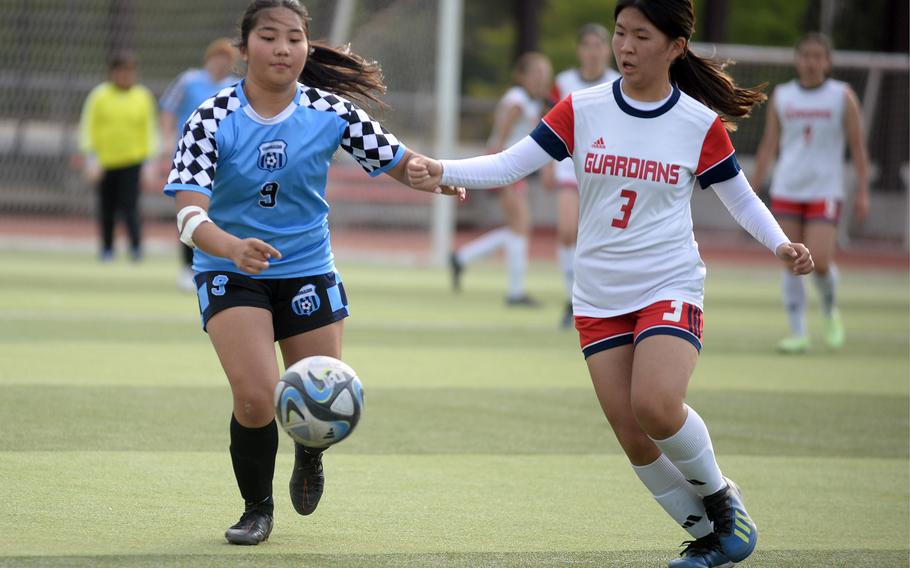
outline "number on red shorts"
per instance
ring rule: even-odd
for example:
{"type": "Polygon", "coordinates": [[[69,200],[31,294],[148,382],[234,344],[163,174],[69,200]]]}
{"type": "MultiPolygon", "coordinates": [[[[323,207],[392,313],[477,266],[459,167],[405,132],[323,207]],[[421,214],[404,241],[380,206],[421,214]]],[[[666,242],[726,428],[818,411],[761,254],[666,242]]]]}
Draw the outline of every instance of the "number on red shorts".
{"type": "Polygon", "coordinates": [[[625,189],[620,192],[621,197],[625,199],[625,203],[621,206],[620,211],[622,214],[622,218],[614,218],[611,223],[613,227],[624,229],[627,227],[635,201],[637,196],[636,191],[625,189]]]}
{"type": "Polygon", "coordinates": [[[676,323],[680,322],[682,313],[683,306],[683,302],[679,300],[673,300],[670,304],[674,311],[665,313],[662,318],[664,321],[668,321],[676,323]]]}

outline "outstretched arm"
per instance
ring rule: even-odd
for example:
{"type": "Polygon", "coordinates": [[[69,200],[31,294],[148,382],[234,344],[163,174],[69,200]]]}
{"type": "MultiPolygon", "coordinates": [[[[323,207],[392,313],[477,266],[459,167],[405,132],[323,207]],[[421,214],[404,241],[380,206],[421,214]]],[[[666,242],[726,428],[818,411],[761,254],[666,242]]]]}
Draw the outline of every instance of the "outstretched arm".
{"type": "Polygon", "coordinates": [[[485,189],[501,187],[519,180],[550,163],[554,159],[533,140],[529,135],[503,152],[461,160],[439,160],[423,157],[411,161],[407,172],[412,186],[426,190],[442,183],[477,189],[485,189]]]}
{"type": "Polygon", "coordinates": [[[755,194],[744,175],[741,171],[734,177],[725,181],[715,183],[711,186],[737,222],[755,238],[769,249],[797,275],[806,274],[813,270],[814,264],[809,250],[802,243],[791,243],[767,208],[755,194]]]}
{"type": "Polygon", "coordinates": [[[427,183],[423,184],[415,184],[408,175],[408,165],[416,160],[432,160],[424,156],[408,150],[402,158],[396,165],[385,172],[387,174],[403,184],[416,190],[430,192],[440,194],[457,196],[460,200],[464,200],[465,196],[465,191],[463,187],[455,187],[452,185],[440,185],[439,181],[432,184],[427,183]]]}

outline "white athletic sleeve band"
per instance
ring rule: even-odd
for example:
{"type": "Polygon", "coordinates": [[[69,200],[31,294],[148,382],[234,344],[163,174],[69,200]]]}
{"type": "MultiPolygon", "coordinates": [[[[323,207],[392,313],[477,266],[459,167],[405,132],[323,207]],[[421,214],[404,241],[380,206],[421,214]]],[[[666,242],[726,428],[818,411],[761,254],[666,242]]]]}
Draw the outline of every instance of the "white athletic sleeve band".
{"type": "Polygon", "coordinates": [[[791,242],[771,213],[754,192],[744,174],[740,171],[737,176],[722,182],[716,182],[711,186],[736,221],[758,241],[775,253],[780,245],[791,242]]]}
{"type": "Polygon", "coordinates": [[[498,188],[515,182],[538,170],[552,161],[552,157],[536,142],[529,135],[500,153],[461,160],[440,160],[443,166],[442,185],[451,185],[477,189],[498,188]]]}
{"type": "Polygon", "coordinates": [[[203,208],[196,206],[188,206],[181,209],[177,215],[177,223],[179,234],[179,240],[191,248],[197,248],[192,238],[194,231],[203,223],[211,221],[206,212],[203,208]],[[187,216],[196,212],[196,214],[187,220],[187,216]]]}
{"type": "Polygon", "coordinates": [[[177,213],[177,224],[178,232],[182,232],[187,216],[193,213],[207,213],[203,208],[198,206],[191,205],[183,208],[177,213]]]}

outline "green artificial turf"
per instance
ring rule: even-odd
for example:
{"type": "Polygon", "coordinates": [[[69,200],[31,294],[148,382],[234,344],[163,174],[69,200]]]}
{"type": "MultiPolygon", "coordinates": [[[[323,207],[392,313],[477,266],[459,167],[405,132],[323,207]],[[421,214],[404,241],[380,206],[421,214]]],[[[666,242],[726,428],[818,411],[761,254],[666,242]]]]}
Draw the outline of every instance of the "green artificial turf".
{"type": "MultiPolygon", "coordinates": [[[[462,295],[452,295],[440,270],[341,263],[353,315],[346,323],[344,357],[360,374],[367,394],[364,417],[353,437],[326,453],[327,490],[317,513],[305,519],[294,514],[285,493],[293,449],[283,436],[275,478],[276,524],[270,541],[254,549],[225,545],[221,533],[237,519],[241,507],[228,456],[229,389],[199,321],[194,297],[174,290],[176,260],[152,256],[141,264],[100,265],[87,255],[0,252],[0,449],[0,566],[605,566],[663,566],[687,535],[669,520],[628,467],[593,396],[574,332],[556,328],[563,302],[560,277],[550,264],[533,265],[529,290],[545,302],[540,310],[510,310],[501,302],[505,276],[495,264],[470,268],[462,295]]],[[[708,422],[723,471],[738,481],[761,534],[758,551],[742,566],[910,566],[910,418],[908,280],[906,272],[843,270],[841,305],[849,339],[843,351],[831,354],[822,346],[816,305],[810,315],[816,348],[806,356],[784,357],[773,353],[774,342],[787,331],[778,295],[779,274],[772,268],[709,265],[704,349],[690,389],[689,401],[708,422]]]]}

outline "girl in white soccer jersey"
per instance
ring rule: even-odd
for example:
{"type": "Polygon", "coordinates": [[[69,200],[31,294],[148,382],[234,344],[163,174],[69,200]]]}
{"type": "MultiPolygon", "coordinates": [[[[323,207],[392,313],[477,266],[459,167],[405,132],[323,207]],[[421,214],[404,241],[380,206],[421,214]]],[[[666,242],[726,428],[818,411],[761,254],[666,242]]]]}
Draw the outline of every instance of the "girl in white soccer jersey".
{"type": "MultiPolygon", "coordinates": [[[[505,249],[508,274],[508,290],[505,303],[511,306],[534,306],[538,303],[526,293],[525,286],[528,258],[528,249],[532,222],[526,184],[520,181],[501,188],[498,193],[501,208],[505,215],[507,225],[490,231],[465,244],[453,253],[450,259],[454,289],[460,290],[462,272],[467,265],[500,249],[505,249]]],[[[531,132],[542,116],[543,104],[549,90],[552,72],[548,57],[538,53],[530,52],[520,56],[514,66],[514,85],[503,96],[496,107],[493,130],[488,143],[488,150],[493,154],[510,146],[531,132]]]]}
{"type": "MultiPolygon", "coordinates": [[[[579,204],[578,185],[572,160],[566,159],[555,164],[552,175],[547,176],[549,188],[557,190],[557,257],[565,282],[568,299],[562,323],[563,327],[570,327],[572,323],[572,290],[574,283],[574,264],[575,246],[578,229],[578,208],[579,204]]],[[[580,28],[577,38],[577,55],[580,67],[566,70],[556,76],[551,93],[551,101],[554,105],[573,92],[612,81],[620,77],[619,73],[609,67],[611,56],[609,31],[603,26],[595,23],[588,23],[580,28]]]]}
{"type": "MultiPolygon", "coordinates": [[[[341,356],[343,321],[348,314],[346,293],[334,266],[327,221],[326,176],[332,157],[339,146],[351,154],[370,175],[385,173],[407,184],[405,165],[415,156],[377,122],[336,92],[370,99],[383,88],[379,67],[353,54],[308,41],[308,16],[297,0],[256,0],[250,4],[241,22],[240,50],[248,68],[244,79],[202,103],[185,124],[165,192],[176,197],[177,221],[182,241],[195,248],[194,264],[202,320],[234,393],[230,452],[235,475],[247,508],[238,522],[227,530],[225,539],[234,544],[256,544],[268,538],[272,525],[272,483],[278,439],[272,399],[279,372],[273,342],[278,341],[285,366],[311,355],[341,356]]],[[[321,454],[297,445],[295,464],[290,483],[291,502],[303,516],[314,512],[322,493],[324,481],[321,454]]],[[[432,188],[436,192],[460,193],[450,188],[432,188]]]]}
{"type": "Polygon", "coordinates": [[[696,57],[687,47],[695,25],[692,0],[618,0],[612,45],[623,79],[570,94],[549,112],[531,135],[499,155],[452,161],[414,160],[407,166],[412,182],[430,188],[439,183],[456,183],[471,187],[499,186],[531,173],[553,159],[572,158],[579,183],[580,212],[573,308],[583,351],[600,404],[637,475],[669,515],[695,538],[669,567],[727,567],[748,557],[757,543],[757,531],[742,502],[738,488],[720,472],[705,422],[683,402],[701,345],[704,269],[692,232],[690,197],[696,185],[714,190],[740,224],[799,274],[811,272],[812,258],[804,245],[790,242],[741,174],[723,119],[743,116],[764,97],[759,90],[737,88],[717,63],[696,57]]]}
{"type": "MultiPolygon", "coordinates": [[[[825,343],[834,350],[842,347],[845,337],[843,325],[836,304],[838,272],[834,262],[838,222],[844,197],[843,160],[846,137],[856,170],[857,186],[854,208],[858,220],[863,220],[868,212],[869,200],[867,156],[862,129],[862,118],[856,96],[846,83],[827,78],[831,68],[831,45],[826,36],[811,32],[797,44],[795,62],[798,78],[775,88],[767,113],[764,135],[758,151],[752,183],[756,190],[763,185],[770,165],[780,149],[771,184],[771,208],[785,231],[804,240],[814,253],[815,267],[814,281],[820,297],[825,318],[825,343]]],[[[785,272],[782,288],[791,334],[779,342],[778,349],[786,353],[804,353],[810,346],[806,323],[806,295],[803,278],[785,272]]]]}

